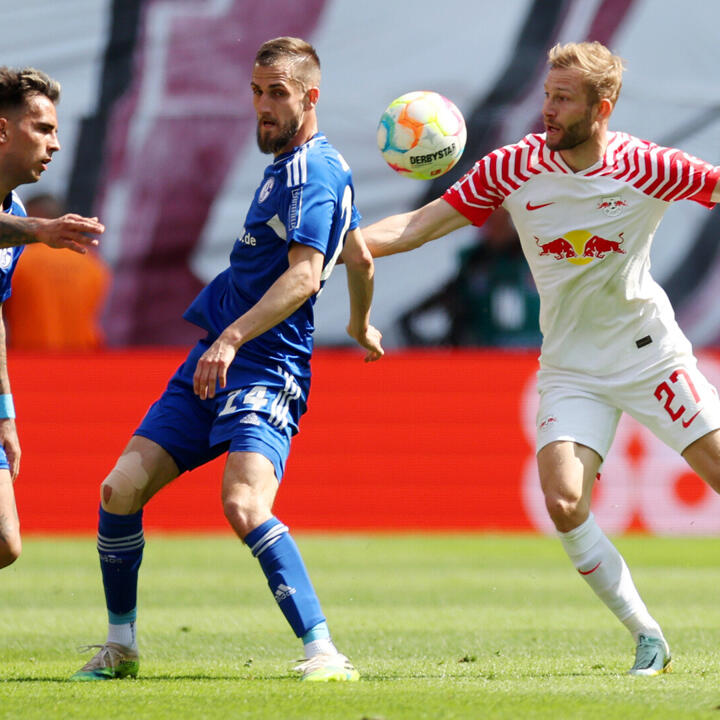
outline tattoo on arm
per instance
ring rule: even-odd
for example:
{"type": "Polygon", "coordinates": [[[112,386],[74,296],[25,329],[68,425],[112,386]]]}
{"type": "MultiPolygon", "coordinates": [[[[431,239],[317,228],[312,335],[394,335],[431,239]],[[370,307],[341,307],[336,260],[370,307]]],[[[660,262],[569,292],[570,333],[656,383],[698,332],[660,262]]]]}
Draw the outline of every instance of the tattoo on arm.
{"type": "Polygon", "coordinates": [[[27,225],[27,223],[22,221],[18,222],[18,218],[11,216],[0,217],[0,247],[11,247],[23,245],[36,242],[35,235],[27,225]]]}

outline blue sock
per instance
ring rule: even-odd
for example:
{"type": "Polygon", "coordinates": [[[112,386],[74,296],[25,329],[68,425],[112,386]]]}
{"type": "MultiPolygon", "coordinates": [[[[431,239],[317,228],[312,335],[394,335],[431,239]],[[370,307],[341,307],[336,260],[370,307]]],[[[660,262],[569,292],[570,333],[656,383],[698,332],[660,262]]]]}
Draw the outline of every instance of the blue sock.
{"type": "Polygon", "coordinates": [[[107,512],[101,506],[99,512],[99,521],[97,542],[109,621],[112,625],[134,622],[136,618],[138,574],[143,555],[144,539],[142,524],[142,510],[130,515],[118,515],[107,512]]]}
{"type": "Polygon", "coordinates": [[[325,620],[317,597],[298,549],[286,526],[273,517],[249,533],[244,541],[258,560],[267,579],[270,589],[283,613],[298,638],[302,637],[310,630],[325,620]]]}
{"type": "Polygon", "coordinates": [[[307,644],[311,642],[330,640],[330,633],[326,622],[323,621],[309,630],[301,637],[304,644],[307,644]]]}

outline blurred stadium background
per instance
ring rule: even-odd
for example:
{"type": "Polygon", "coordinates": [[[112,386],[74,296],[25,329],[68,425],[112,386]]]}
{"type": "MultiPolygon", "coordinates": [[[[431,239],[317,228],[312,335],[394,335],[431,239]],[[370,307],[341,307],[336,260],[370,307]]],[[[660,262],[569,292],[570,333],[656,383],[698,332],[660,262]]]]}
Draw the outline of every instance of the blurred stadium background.
{"type": "MultiPolygon", "coordinates": [[[[627,74],[612,126],[720,164],[720,86],[717,81],[719,4],[697,0],[561,0],[446,0],[441,5],[405,0],[262,0],[27,0],[4,9],[0,32],[4,65],[37,65],[64,84],[59,114],[62,149],[39,184],[20,189],[22,198],[43,191],[65,198],[69,210],[100,216],[108,227],[101,249],[114,274],[102,320],[109,349],[89,354],[10,353],[10,366],[24,451],[22,477],[15,488],[25,531],[94,531],[98,486],[144,411],[199,333],[180,316],[198,289],[223,267],[267,158],[257,151],[248,85],[253,55],[260,42],[280,34],[302,35],[316,45],[324,67],[319,124],[353,167],[359,206],[366,222],[415,207],[436,196],[485,152],[538,128],[546,49],[556,42],[599,39],[627,60],[627,74]],[[388,170],[376,149],[375,130],[380,113],[394,97],[413,89],[437,90],[454,101],[466,117],[470,137],[464,158],[453,173],[432,183],[408,181],[388,170]]],[[[374,321],[384,331],[390,355],[375,367],[364,367],[357,354],[345,349],[346,306],[344,272],[335,272],[317,306],[317,353],[310,409],[294,446],[277,512],[297,529],[423,529],[548,530],[533,463],[535,349],[406,347],[398,319],[454,276],[460,252],[478,239],[472,228],[411,254],[378,261],[374,321]]],[[[720,503],[671,452],[630,419],[624,419],[598,488],[595,512],[608,531],[645,530],[662,534],[717,534],[720,530],[720,503]]],[[[671,296],[681,325],[701,353],[704,371],[720,386],[720,304],[718,300],[720,213],[682,202],[669,211],[653,245],[654,274],[671,296]]],[[[148,508],[147,527],[205,529],[224,528],[219,499],[219,467],[215,463],[168,488],[165,502],[148,508]]]]}

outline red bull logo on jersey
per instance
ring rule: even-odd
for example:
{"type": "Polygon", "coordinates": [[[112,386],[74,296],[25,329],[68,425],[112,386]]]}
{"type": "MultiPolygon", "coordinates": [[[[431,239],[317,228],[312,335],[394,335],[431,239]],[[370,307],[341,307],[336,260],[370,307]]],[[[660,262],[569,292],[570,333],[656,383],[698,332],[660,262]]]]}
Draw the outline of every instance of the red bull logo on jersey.
{"type": "Polygon", "coordinates": [[[549,430],[551,426],[558,422],[555,416],[549,415],[551,416],[546,416],[541,419],[538,423],[538,430],[541,432],[549,430]]]}
{"type": "Polygon", "coordinates": [[[628,207],[628,203],[616,196],[609,196],[601,198],[596,207],[604,213],[607,217],[617,217],[622,213],[623,209],[628,207]]]}
{"type": "Polygon", "coordinates": [[[576,265],[585,265],[596,259],[602,260],[610,253],[626,254],[621,246],[624,242],[623,233],[618,233],[617,240],[609,240],[585,230],[568,231],[564,236],[545,242],[535,236],[536,243],[540,249],[539,256],[551,256],[557,260],[565,260],[576,265]]]}

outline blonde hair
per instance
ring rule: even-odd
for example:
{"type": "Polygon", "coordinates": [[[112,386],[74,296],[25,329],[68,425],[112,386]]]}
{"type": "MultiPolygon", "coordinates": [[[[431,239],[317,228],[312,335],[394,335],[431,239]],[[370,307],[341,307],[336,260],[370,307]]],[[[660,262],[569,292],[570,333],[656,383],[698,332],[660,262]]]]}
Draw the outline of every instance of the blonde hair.
{"type": "Polygon", "coordinates": [[[321,79],[320,62],[316,51],[312,45],[300,38],[284,36],[265,41],[256,53],[255,64],[262,66],[271,66],[281,62],[288,62],[291,68],[293,77],[306,89],[310,87],[318,87],[321,79]]]}
{"type": "Polygon", "coordinates": [[[605,98],[610,100],[614,106],[617,101],[622,85],[622,76],[624,68],[624,61],[599,42],[594,42],[569,43],[564,45],[556,44],[548,53],[548,63],[551,69],[566,69],[575,68],[581,72],[588,92],[589,100],[593,103],[605,98]]]}

